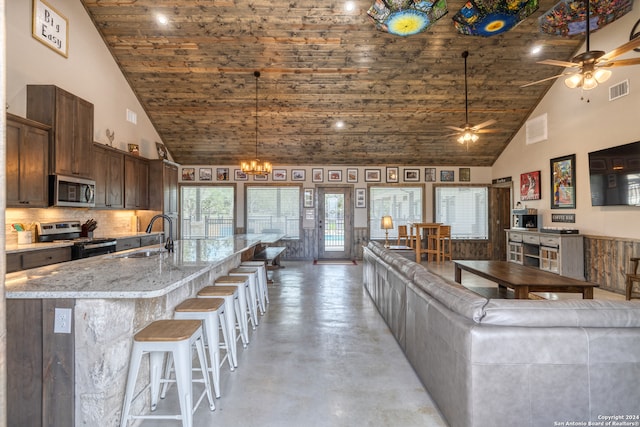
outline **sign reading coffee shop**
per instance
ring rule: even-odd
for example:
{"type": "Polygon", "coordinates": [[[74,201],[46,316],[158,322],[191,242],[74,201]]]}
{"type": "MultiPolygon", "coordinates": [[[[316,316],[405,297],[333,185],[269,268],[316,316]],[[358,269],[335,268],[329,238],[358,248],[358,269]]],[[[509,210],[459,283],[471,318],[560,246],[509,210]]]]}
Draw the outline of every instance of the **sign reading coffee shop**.
{"type": "Polygon", "coordinates": [[[44,0],[33,0],[33,13],[32,36],[42,43],[65,57],[68,57],[68,20],[44,0]]]}

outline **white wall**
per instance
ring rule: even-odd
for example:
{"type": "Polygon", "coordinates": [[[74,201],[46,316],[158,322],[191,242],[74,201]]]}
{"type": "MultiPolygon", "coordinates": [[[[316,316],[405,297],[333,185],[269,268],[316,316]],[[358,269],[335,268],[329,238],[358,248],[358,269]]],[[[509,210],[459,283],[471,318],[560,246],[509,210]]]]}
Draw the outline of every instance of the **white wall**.
{"type": "Polygon", "coordinates": [[[68,59],[38,41],[31,36],[32,0],[13,0],[6,4],[7,43],[6,56],[7,61],[6,84],[8,111],[19,116],[26,117],[26,84],[54,84],[94,104],[94,141],[107,144],[106,128],[116,132],[113,147],[127,151],[127,143],[139,144],[141,157],[158,159],[155,142],[162,142],[141,106],[79,0],[48,0],[49,4],[68,19],[69,37],[68,59]],[[126,108],[137,113],[137,126],[126,121],[126,108]]]}
{"type": "MultiPolygon", "coordinates": [[[[542,200],[522,202],[528,207],[537,208],[543,215],[543,225],[559,227],[575,227],[583,234],[625,238],[640,239],[640,207],[591,207],[588,167],[588,152],[640,140],[640,65],[612,69],[613,74],[607,82],[590,91],[566,88],[562,77],[556,82],[529,118],[535,118],[547,112],[548,118],[548,140],[536,144],[526,145],[524,126],[494,164],[492,172],[494,178],[511,176],[517,190],[521,173],[541,170],[542,200]],[[550,209],[550,159],[571,154],[576,154],[576,210],[550,209]],[[630,94],[610,102],[608,98],[608,88],[626,79],[630,80],[630,94]],[[551,223],[551,213],[575,213],[576,224],[551,223]]],[[[602,50],[607,52],[629,40],[631,29],[640,16],[640,6],[636,8],[622,18],[591,35],[590,50],[602,50]]],[[[553,58],[553,52],[549,50],[541,52],[540,59],[553,58]]],[[[632,51],[620,58],[638,58],[640,54],[632,51]]],[[[519,194],[514,194],[514,201],[519,200],[519,194]]],[[[584,45],[578,53],[585,51],[584,45]]],[[[558,67],[558,74],[564,70],[558,67]]]]}

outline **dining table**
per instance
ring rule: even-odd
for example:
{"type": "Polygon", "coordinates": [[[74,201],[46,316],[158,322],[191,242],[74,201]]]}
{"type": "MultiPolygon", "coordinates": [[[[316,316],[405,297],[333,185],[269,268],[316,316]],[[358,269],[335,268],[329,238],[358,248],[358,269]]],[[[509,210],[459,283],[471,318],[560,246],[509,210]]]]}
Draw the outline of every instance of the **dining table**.
{"type": "Polygon", "coordinates": [[[415,237],[416,245],[415,244],[416,262],[420,263],[422,259],[422,254],[427,254],[427,261],[429,261],[429,255],[434,255],[433,259],[437,260],[438,247],[430,247],[429,242],[429,235],[436,235],[440,226],[442,223],[431,222],[433,223],[409,223],[411,237],[415,237]]]}

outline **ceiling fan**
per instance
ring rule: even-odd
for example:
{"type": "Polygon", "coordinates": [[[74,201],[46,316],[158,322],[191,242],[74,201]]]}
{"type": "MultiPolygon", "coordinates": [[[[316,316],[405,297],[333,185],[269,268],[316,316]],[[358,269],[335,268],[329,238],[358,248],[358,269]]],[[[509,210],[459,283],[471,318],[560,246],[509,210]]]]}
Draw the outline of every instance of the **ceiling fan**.
{"type": "Polygon", "coordinates": [[[485,133],[494,133],[499,132],[499,130],[491,129],[482,129],[495,123],[496,123],[496,120],[489,120],[474,126],[469,125],[468,112],[468,100],[467,77],[467,58],[469,54],[469,51],[465,51],[461,53],[464,59],[465,95],[465,123],[462,128],[451,126],[447,126],[445,127],[456,131],[456,133],[445,135],[448,136],[458,135],[457,141],[461,144],[467,144],[468,147],[469,142],[475,142],[479,139],[478,134],[485,133]]]}
{"type": "Polygon", "coordinates": [[[586,51],[573,57],[570,62],[550,59],[537,62],[540,64],[557,66],[577,69],[564,72],[564,73],[526,84],[520,87],[526,87],[564,76],[569,76],[565,81],[565,85],[570,88],[580,87],[585,90],[590,90],[597,87],[598,83],[603,83],[610,77],[611,71],[607,68],[640,64],[640,58],[613,60],[617,57],[627,52],[640,47],[640,37],[633,38],[629,41],[607,53],[603,51],[590,50],[590,2],[587,0],[586,29],[586,51]]]}

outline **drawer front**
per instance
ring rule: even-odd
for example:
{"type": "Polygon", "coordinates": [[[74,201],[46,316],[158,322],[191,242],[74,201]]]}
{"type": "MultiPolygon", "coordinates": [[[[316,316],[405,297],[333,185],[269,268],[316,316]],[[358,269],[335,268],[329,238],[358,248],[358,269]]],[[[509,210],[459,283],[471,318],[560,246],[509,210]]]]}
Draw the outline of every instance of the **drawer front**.
{"type": "Polygon", "coordinates": [[[539,236],[535,235],[524,235],[523,238],[524,243],[538,245],[540,244],[540,240],[539,236]]]}
{"type": "Polygon", "coordinates": [[[540,243],[542,246],[553,247],[558,248],[560,244],[560,239],[556,237],[552,237],[540,236],[540,243]]]}
{"type": "Polygon", "coordinates": [[[6,255],[6,273],[9,273],[21,270],[21,255],[18,253],[11,253],[6,255]]]}
{"type": "Polygon", "coordinates": [[[71,261],[71,247],[66,247],[64,248],[59,248],[29,252],[25,252],[22,257],[22,265],[23,269],[28,269],[62,262],[71,261]]]}
{"type": "Polygon", "coordinates": [[[509,240],[513,242],[521,242],[523,241],[523,237],[521,233],[511,233],[510,231],[509,236],[509,240]]]}

